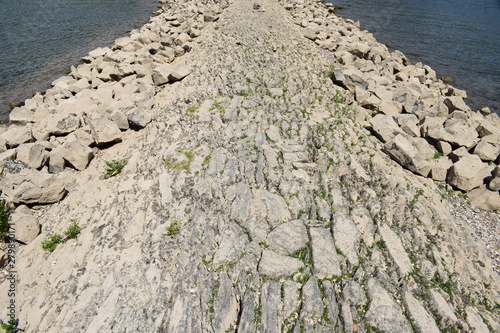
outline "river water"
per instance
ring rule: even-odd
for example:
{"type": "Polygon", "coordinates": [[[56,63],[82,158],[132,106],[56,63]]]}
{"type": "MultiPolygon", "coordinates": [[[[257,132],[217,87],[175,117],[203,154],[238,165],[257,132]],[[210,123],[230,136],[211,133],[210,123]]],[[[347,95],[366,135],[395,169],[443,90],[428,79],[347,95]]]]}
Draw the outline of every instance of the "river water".
{"type": "Polygon", "coordinates": [[[68,73],[71,65],[76,65],[90,51],[98,47],[111,46],[116,38],[126,36],[128,31],[143,25],[157,8],[158,0],[14,0],[0,0],[0,121],[5,121],[9,110],[7,104],[15,100],[23,100],[30,97],[33,92],[47,90],[53,80],[68,73]]]}
{"type": "Polygon", "coordinates": [[[338,11],[337,15],[361,22],[361,28],[372,32],[379,42],[387,44],[391,50],[399,49],[413,62],[419,61],[432,67],[439,76],[450,76],[454,81],[450,84],[468,92],[467,104],[476,109],[487,106],[498,114],[500,113],[500,0],[327,0],[335,5],[343,7],[338,11]]]}

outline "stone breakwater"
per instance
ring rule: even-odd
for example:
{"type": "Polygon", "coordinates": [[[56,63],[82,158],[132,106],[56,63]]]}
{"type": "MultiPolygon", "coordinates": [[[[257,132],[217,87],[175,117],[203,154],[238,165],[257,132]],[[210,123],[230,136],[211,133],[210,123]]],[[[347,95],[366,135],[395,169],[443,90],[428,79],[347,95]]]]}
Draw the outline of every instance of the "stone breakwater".
{"type": "MultiPolygon", "coordinates": [[[[456,208],[430,177],[467,192],[473,204],[494,210],[498,201],[498,116],[470,110],[463,101],[466,93],[440,82],[429,67],[410,64],[400,52],[390,52],[353,22],[336,17],[330,7],[311,0],[210,1],[187,0],[167,3],[145,26],[116,41],[114,47],[94,50],[67,76],[53,82],[53,88],[31,99],[11,113],[12,124],[1,136],[2,196],[15,207],[12,217],[21,246],[17,255],[18,278],[16,303],[21,326],[29,332],[281,332],[371,332],[438,332],[444,329],[481,332],[499,331],[499,280],[484,244],[476,239],[468,223],[454,216],[456,208]],[[41,251],[40,242],[52,233],[61,233],[69,223],[79,223],[82,233],[49,253],[41,251]],[[102,177],[106,160],[128,160],[121,173],[108,179],[102,177]]],[[[6,314],[3,300],[10,286],[0,282],[1,318],[6,314]]]]}

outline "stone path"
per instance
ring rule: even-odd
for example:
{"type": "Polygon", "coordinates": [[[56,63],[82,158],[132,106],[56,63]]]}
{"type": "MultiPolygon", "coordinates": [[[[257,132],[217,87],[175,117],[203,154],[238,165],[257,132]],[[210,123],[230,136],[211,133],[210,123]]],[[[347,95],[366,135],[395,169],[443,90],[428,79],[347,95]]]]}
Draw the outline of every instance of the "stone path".
{"type": "MultiPolygon", "coordinates": [[[[191,74],[181,81],[161,88],[156,95],[153,122],[140,132],[126,131],[120,143],[99,152],[86,170],[68,175],[72,182],[63,201],[37,210],[43,228],[40,241],[50,232],[62,230],[73,220],[83,228],[80,236],[44,254],[35,240],[19,252],[19,319],[28,332],[418,332],[438,332],[442,329],[482,332],[498,330],[499,283],[484,247],[472,238],[469,226],[457,224],[433,182],[404,170],[380,151],[381,145],[366,129],[368,112],[352,103],[352,95],[333,84],[329,77],[334,65],[328,56],[302,34],[280,2],[232,0],[216,21],[205,27],[193,50],[177,60],[191,67],[191,74]],[[125,158],[129,162],[121,174],[106,180],[101,178],[104,161],[125,158]]],[[[4,296],[6,286],[2,283],[0,291],[4,296]]]]}

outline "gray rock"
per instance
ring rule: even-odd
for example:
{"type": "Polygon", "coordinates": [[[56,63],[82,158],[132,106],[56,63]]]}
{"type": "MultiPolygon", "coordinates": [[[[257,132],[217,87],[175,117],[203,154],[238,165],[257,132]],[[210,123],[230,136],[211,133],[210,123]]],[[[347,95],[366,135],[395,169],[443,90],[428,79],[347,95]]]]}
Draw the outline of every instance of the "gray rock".
{"type": "Polygon", "coordinates": [[[13,223],[15,227],[15,235],[16,239],[24,243],[28,244],[38,236],[40,232],[41,227],[36,217],[30,215],[14,212],[11,216],[11,223],[13,223]]]}
{"type": "Polygon", "coordinates": [[[309,278],[309,279],[303,287],[302,290],[302,301],[303,301],[300,315],[307,325],[305,331],[311,331],[313,324],[317,323],[320,320],[323,313],[323,302],[321,298],[321,292],[318,285],[318,281],[314,276],[309,278]],[[308,329],[309,324],[311,327],[308,329]]]}
{"type": "Polygon", "coordinates": [[[319,228],[315,227],[310,229],[311,241],[313,256],[314,270],[314,274],[318,279],[330,278],[334,276],[341,276],[340,262],[331,233],[328,228],[319,228]]]}
{"type": "Polygon", "coordinates": [[[0,181],[0,189],[8,201],[17,204],[21,203],[30,204],[41,204],[54,203],[60,201],[66,192],[64,180],[63,179],[52,175],[46,174],[36,170],[23,168],[17,173],[6,173],[6,169],[4,168],[2,179],[0,181]]]}
{"type": "Polygon", "coordinates": [[[85,145],[80,142],[78,138],[75,134],[70,134],[66,139],[63,145],[62,157],[77,170],[84,170],[87,166],[94,156],[92,149],[85,145]]]}
{"type": "Polygon", "coordinates": [[[271,249],[277,252],[282,254],[287,255],[291,254],[305,247],[307,242],[309,241],[306,229],[302,221],[298,220],[288,222],[284,223],[275,228],[268,236],[268,242],[271,249]]]}
{"type": "Polygon", "coordinates": [[[366,313],[366,318],[371,325],[384,332],[412,332],[410,325],[403,314],[401,307],[397,304],[393,298],[382,286],[378,281],[373,278],[370,278],[367,283],[368,294],[370,301],[369,307],[366,313]]]}
{"type": "Polygon", "coordinates": [[[490,174],[489,170],[486,164],[484,164],[477,155],[469,155],[462,158],[451,167],[447,178],[447,182],[452,185],[464,191],[469,191],[483,184],[483,180],[490,174]]]}
{"type": "Polygon", "coordinates": [[[358,282],[351,280],[344,280],[342,283],[342,292],[344,299],[348,301],[354,305],[362,305],[367,302],[367,298],[361,286],[358,282]]]}
{"type": "Polygon", "coordinates": [[[296,272],[305,265],[298,259],[281,255],[273,251],[268,250],[264,250],[262,256],[261,260],[259,264],[259,273],[265,276],[273,278],[286,278],[292,276],[296,272]]]}
{"type": "Polygon", "coordinates": [[[420,130],[418,126],[418,119],[415,115],[411,114],[400,114],[393,117],[401,129],[403,131],[407,134],[413,137],[417,137],[420,136],[420,130]]]}
{"type": "Polygon", "coordinates": [[[136,108],[129,114],[128,114],[127,118],[130,125],[130,127],[135,128],[141,129],[145,127],[148,123],[150,123],[152,119],[152,115],[150,111],[143,108],[136,108]]]}
{"type": "Polygon", "coordinates": [[[103,116],[98,113],[93,113],[88,119],[88,121],[94,141],[98,146],[121,141],[121,132],[117,124],[103,116]]]}
{"type": "Polygon", "coordinates": [[[45,151],[45,147],[43,145],[35,143],[29,143],[18,146],[17,151],[17,159],[20,161],[25,163],[34,169],[38,169],[42,167],[48,159],[49,153],[45,151]]]}
{"type": "Polygon", "coordinates": [[[281,309],[281,284],[277,282],[273,281],[266,281],[262,287],[261,301],[262,307],[262,326],[261,328],[263,332],[279,332],[281,327],[281,321],[278,314],[281,309]]]}
{"type": "Polygon", "coordinates": [[[445,105],[447,106],[450,113],[456,110],[466,111],[471,109],[465,104],[465,103],[462,97],[456,96],[450,96],[444,100],[445,105]]]}

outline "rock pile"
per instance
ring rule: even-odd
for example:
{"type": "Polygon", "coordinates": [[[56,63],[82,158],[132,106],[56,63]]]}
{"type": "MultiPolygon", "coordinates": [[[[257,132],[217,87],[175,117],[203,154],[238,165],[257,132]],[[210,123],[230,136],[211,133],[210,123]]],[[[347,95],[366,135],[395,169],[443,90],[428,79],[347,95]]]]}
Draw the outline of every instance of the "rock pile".
{"type": "MultiPolygon", "coordinates": [[[[280,2],[269,0],[232,0],[221,13],[205,11],[197,0],[167,2],[178,22],[183,8],[195,5],[206,24],[191,50],[178,61],[155,64],[148,86],[155,86],[150,120],[139,113],[120,122],[97,110],[80,119],[68,118],[57,131],[68,132],[59,146],[72,151],[85,144],[77,133],[85,123],[94,158],[86,168],[89,150],[82,149],[82,162],[55,174],[43,169],[25,182],[25,163],[43,164],[43,158],[28,158],[30,150],[43,150],[29,145],[21,155],[25,162],[10,159],[3,164],[15,189],[30,186],[34,191],[49,177],[68,177],[64,196],[57,204],[18,206],[12,217],[17,226],[30,225],[21,235],[24,243],[16,254],[16,304],[21,327],[28,332],[371,332],[500,331],[498,311],[500,283],[486,247],[475,236],[468,224],[453,215],[451,202],[433,181],[406,170],[381,151],[385,143],[369,133],[371,110],[356,105],[353,95],[330,80],[333,55],[304,36],[304,28],[295,24],[290,12],[299,2],[280,2]],[[60,232],[75,222],[82,228],[78,237],[58,245],[52,253],[41,251],[39,242],[52,232],[60,232]],[[118,157],[129,161],[118,176],[106,180],[93,164],[118,157]],[[130,126],[132,118],[140,131],[120,130],[122,142],[113,144],[115,131],[103,130],[99,123],[130,126]],[[191,73],[179,82],[184,70],[170,71],[180,63],[188,63],[191,73]]],[[[408,139],[405,129],[418,131],[402,112],[381,134],[396,145],[405,146],[408,139]]],[[[303,14],[330,10],[313,1],[302,0],[303,14]]],[[[427,168],[400,152],[393,156],[412,164],[415,171],[427,168]]],[[[0,295],[7,295],[10,285],[0,269],[0,295]]],[[[8,297],[0,297],[0,318],[6,318],[8,297]]],[[[44,200],[51,201],[61,193],[55,188],[44,200]]],[[[206,3],[207,8],[221,9],[219,0],[206,3]]],[[[17,194],[27,201],[38,195],[17,194]]],[[[175,20],[165,19],[160,26],[167,26],[175,20]]],[[[463,205],[466,214],[472,211],[469,205],[463,205]]],[[[314,20],[327,20],[319,14],[314,20]]],[[[110,100],[106,93],[99,100],[110,100]]],[[[6,256],[0,251],[0,263],[6,256]]],[[[459,158],[464,151],[454,151],[459,158]]]]}
{"type": "Polygon", "coordinates": [[[165,85],[181,80],[190,73],[190,67],[174,61],[191,50],[195,39],[199,37],[206,22],[216,21],[225,4],[196,3],[184,2],[161,8],[141,29],[131,31],[130,36],[117,39],[113,47],[96,49],[90,52],[77,67],[73,66],[69,75],[55,80],[52,84],[52,88],[26,101],[24,106],[14,108],[9,116],[11,124],[0,136],[0,162],[2,166],[2,179],[0,183],[0,190],[8,201],[15,203],[36,204],[52,203],[60,200],[65,192],[63,180],[57,174],[67,168],[82,170],[88,167],[97,151],[121,141],[122,132],[130,129],[139,130],[151,122],[156,111],[155,96],[165,85]],[[15,160],[22,171],[13,173],[7,161],[15,160]],[[57,195],[51,192],[57,187],[57,195]]]}
{"type": "Polygon", "coordinates": [[[333,6],[317,3],[311,7],[309,3],[298,0],[285,2],[285,6],[291,13],[296,24],[303,28],[304,36],[331,53],[336,63],[331,77],[335,84],[352,92],[357,103],[370,112],[370,123],[372,131],[384,144],[383,150],[400,165],[421,176],[447,182],[459,190],[469,192],[473,204],[483,209],[500,210],[500,195],[496,186],[500,151],[500,118],[486,107],[480,111],[471,110],[464,101],[467,96],[466,92],[455,88],[438,79],[434,70],[421,63],[412,64],[400,51],[389,52],[386,46],[377,42],[371,33],[359,30],[359,23],[339,18],[331,14],[333,6]]]}

